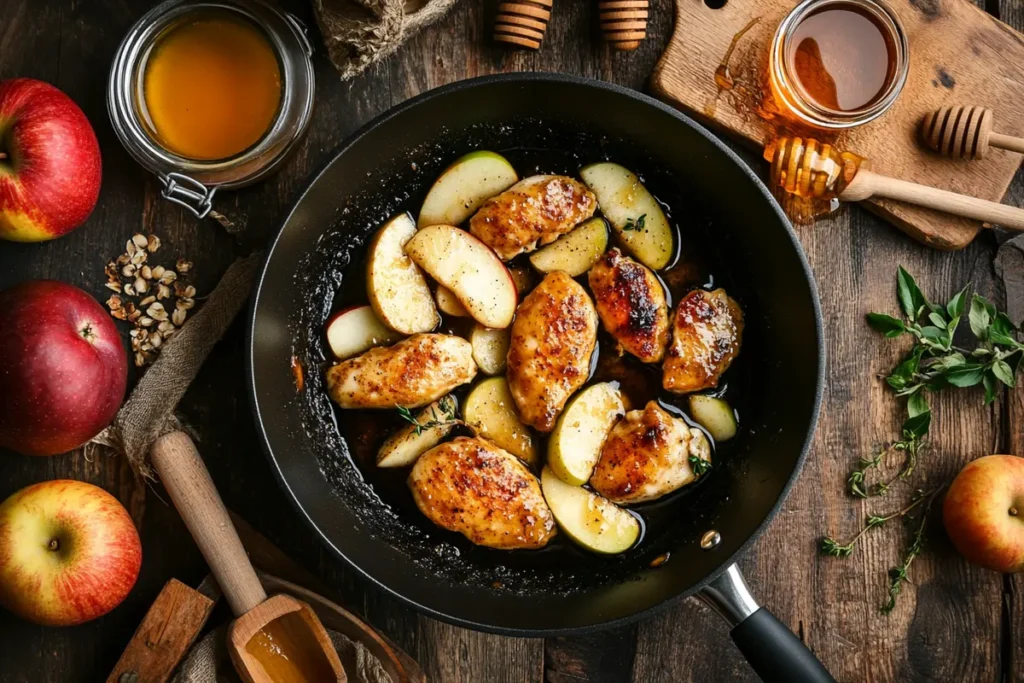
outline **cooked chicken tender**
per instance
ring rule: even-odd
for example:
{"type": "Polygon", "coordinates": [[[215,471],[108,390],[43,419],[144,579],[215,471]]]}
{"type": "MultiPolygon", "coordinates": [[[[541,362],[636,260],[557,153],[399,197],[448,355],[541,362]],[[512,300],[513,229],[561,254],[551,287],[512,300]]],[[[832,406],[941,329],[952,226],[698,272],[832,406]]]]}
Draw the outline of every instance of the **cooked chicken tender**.
{"type": "Polygon", "coordinates": [[[744,324],[742,311],[737,303],[727,295],[723,288],[712,291],[694,290],[684,297],[677,308],[673,325],[674,338],[663,364],[663,385],[666,390],[679,394],[693,392],[716,387],[722,374],[727,370],[739,352],[744,324]]]}
{"type": "Polygon", "coordinates": [[[450,335],[429,333],[414,335],[390,347],[374,348],[356,357],[329,368],[326,375],[328,394],[341,408],[412,408],[424,406],[447,394],[456,387],[472,380],[477,372],[470,343],[462,338],[450,335]]]}
{"type": "Polygon", "coordinates": [[[518,458],[490,443],[477,438],[461,437],[429,450],[418,459],[409,476],[408,483],[417,506],[434,523],[446,529],[460,533],[476,544],[501,549],[534,549],[543,547],[557,534],[554,518],[543,496],[538,480],[518,458]]]}
{"type": "Polygon", "coordinates": [[[570,231],[579,223],[593,215],[597,207],[596,197],[581,182],[565,176],[539,175],[525,178],[504,192],[488,200],[470,220],[470,232],[494,250],[502,260],[507,261],[520,254],[531,252],[570,231]]]}
{"type": "Polygon", "coordinates": [[[589,271],[588,280],[602,324],[624,350],[646,363],[656,363],[662,360],[668,340],[668,307],[663,286],[651,270],[623,254],[616,248],[605,253],[589,271]]]}
{"type": "Polygon", "coordinates": [[[710,444],[706,436],[698,429],[689,427],[683,419],[674,417],[652,400],[644,409],[629,412],[612,429],[602,448],[600,456],[589,482],[596,492],[615,503],[629,504],[653,500],[679,489],[697,479],[690,461],[691,456],[710,462],[710,444]]]}
{"type": "Polygon", "coordinates": [[[522,421],[542,432],[550,432],[569,397],[586,382],[596,342],[597,314],[586,290],[565,273],[559,271],[547,275],[543,280],[521,303],[512,326],[507,365],[507,378],[522,421]]]}

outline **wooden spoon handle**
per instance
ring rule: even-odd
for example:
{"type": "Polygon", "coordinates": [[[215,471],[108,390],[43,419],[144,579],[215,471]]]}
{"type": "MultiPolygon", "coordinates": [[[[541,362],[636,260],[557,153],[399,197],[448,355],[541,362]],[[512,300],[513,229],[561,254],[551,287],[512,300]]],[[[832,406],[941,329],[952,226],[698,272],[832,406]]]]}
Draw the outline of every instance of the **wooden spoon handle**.
{"type": "Polygon", "coordinates": [[[152,446],[151,457],[153,465],[177,509],[210,567],[235,616],[241,616],[268,599],[253,568],[225,507],[203,462],[190,437],[182,432],[171,432],[159,438],[152,446]]]}
{"type": "Polygon", "coordinates": [[[1013,207],[998,203],[881,175],[867,170],[860,170],[838,198],[848,201],[858,201],[872,197],[888,198],[942,211],[951,214],[997,224],[1002,227],[1017,230],[1024,230],[1024,209],[1013,207]]]}
{"type": "Polygon", "coordinates": [[[1024,138],[1021,138],[992,132],[989,136],[988,141],[990,146],[1008,150],[1020,153],[1024,153],[1024,138]]]}

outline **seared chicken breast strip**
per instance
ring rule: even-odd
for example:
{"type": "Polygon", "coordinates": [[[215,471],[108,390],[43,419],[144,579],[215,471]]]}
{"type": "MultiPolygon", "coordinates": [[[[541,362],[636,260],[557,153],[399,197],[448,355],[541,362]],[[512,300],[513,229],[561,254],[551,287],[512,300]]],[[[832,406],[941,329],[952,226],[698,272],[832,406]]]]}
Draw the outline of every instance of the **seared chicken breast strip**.
{"type": "Polygon", "coordinates": [[[488,200],[470,220],[470,232],[494,250],[501,259],[507,261],[520,254],[531,252],[570,231],[579,223],[593,215],[597,207],[596,197],[581,182],[565,176],[539,175],[525,178],[504,192],[488,200]]]}
{"type": "Polygon", "coordinates": [[[701,430],[689,427],[685,421],[670,414],[652,400],[643,410],[630,411],[612,429],[602,448],[600,456],[590,479],[590,484],[596,492],[615,503],[629,504],[653,500],[676,490],[696,479],[690,459],[692,457],[710,462],[710,442],[701,430]]]}
{"type": "Polygon", "coordinates": [[[663,385],[666,390],[676,393],[688,393],[716,387],[722,374],[726,371],[739,352],[744,324],[742,311],[737,303],[727,295],[724,289],[708,291],[698,289],[687,294],[678,304],[673,325],[673,340],[663,364],[663,385]]]}
{"type": "Polygon", "coordinates": [[[614,248],[606,252],[589,271],[588,280],[602,324],[624,350],[646,363],[656,363],[662,360],[668,340],[668,308],[664,288],[651,270],[614,248]]]}
{"type": "Polygon", "coordinates": [[[374,348],[356,357],[329,368],[326,373],[327,389],[331,398],[342,408],[412,408],[424,406],[447,394],[456,387],[472,380],[477,372],[470,343],[462,338],[450,335],[429,333],[414,335],[389,347],[374,348]]]}
{"type": "Polygon", "coordinates": [[[523,422],[543,432],[550,432],[569,397],[587,381],[591,358],[596,344],[597,314],[587,292],[566,273],[558,271],[547,275],[542,281],[520,304],[512,328],[507,363],[507,376],[511,392],[523,422]]]}
{"type": "Polygon", "coordinates": [[[418,508],[434,523],[446,529],[460,533],[476,544],[501,549],[532,549],[544,547],[557,533],[554,518],[543,496],[538,480],[519,459],[489,442],[476,438],[460,437],[427,451],[417,460],[409,476],[408,483],[418,508]]]}

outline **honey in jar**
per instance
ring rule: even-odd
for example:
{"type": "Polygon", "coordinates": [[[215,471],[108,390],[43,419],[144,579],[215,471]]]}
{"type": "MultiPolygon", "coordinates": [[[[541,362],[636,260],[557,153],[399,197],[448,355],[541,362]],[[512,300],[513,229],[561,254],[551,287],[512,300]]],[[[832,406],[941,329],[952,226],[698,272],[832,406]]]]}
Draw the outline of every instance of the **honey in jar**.
{"type": "Polygon", "coordinates": [[[236,156],[256,144],[272,126],[282,100],[281,70],[273,45],[260,28],[232,12],[215,10],[191,16],[168,28],[154,44],[143,64],[142,97],[143,117],[154,139],[168,151],[191,160],[218,160],[236,156]]]}

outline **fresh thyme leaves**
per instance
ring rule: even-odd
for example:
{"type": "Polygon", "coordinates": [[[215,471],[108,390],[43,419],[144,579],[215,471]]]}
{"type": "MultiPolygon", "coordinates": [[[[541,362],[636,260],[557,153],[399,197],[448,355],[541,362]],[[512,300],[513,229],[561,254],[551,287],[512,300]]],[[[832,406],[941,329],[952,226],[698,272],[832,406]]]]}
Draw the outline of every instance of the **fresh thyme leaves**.
{"type": "Polygon", "coordinates": [[[451,395],[447,395],[438,401],[436,406],[431,407],[429,419],[425,422],[421,422],[407,407],[397,406],[398,415],[404,420],[412,424],[415,428],[415,434],[418,436],[422,434],[423,430],[462,422],[456,416],[457,406],[455,400],[451,395]]]}
{"type": "Polygon", "coordinates": [[[629,218],[623,226],[622,231],[643,231],[645,228],[646,214],[641,214],[636,220],[629,218]]]}
{"type": "MultiPolygon", "coordinates": [[[[897,397],[905,398],[906,412],[899,439],[885,446],[872,456],[860,458],[846,480],[851,496],[867,499],[888,494],[895,483],[906,482],[914,472],[920,456],[928,447],[927,437],[933,420],[927,396],[946,389],[983,385],[985,405],[994,402],[1002,384],[1013,388],[1024,353],[1024,345],[1016,337],[1017,330],[1006,314],[997,310],[993,304],[966,286],[943,305],[930,302],[910,274],[901,266],[897,273],[897,296],[902,315],[898,317],[882,313],[867,313],[868,325],[888,338],[912,337],[914,343],[907,355],[884,379],[897,397]],[[955,337],[965,316],[975,341],[972,348],[957,345],[955,337]],[[888,469],[890,457],[902,454],[902,460],[895,475],[872,482],[868,478],[888,469]]],[[[907,507],[889,515],[869,515],[860,531],[845,545],[830,537],[822,538],[821,553],[836,557],[848,557],[865,533],[896,517],[902,517],[927,500],[916,530],[903,552],[901,565],[889,570],[888,600],[881,609],[887,614],[895,605],[903,583],[909,582],[908,573],[912,562],[922,551],[928,511],[938,490],[925,494],[917,492],[907,507]]]]}
{"type": "Polygon", "coordinates": [[[704,474],[712,468],[712,463],[709,461],[696,456],[690,455],[688,460],[694,475],[699,477],[704,474]]]}

